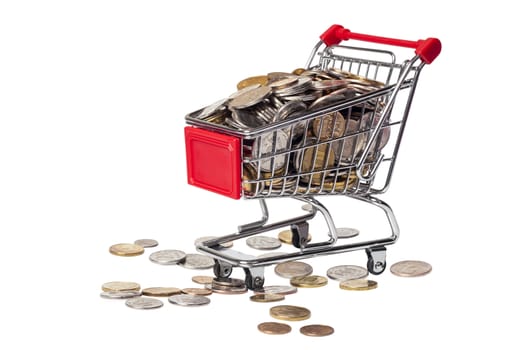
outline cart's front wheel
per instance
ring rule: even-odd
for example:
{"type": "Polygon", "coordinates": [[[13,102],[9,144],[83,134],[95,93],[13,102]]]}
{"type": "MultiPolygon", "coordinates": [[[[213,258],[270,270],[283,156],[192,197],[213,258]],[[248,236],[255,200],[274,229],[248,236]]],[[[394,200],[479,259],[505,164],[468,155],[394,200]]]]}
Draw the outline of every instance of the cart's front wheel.
{"type": "Polygon", "coordinates": [[[368,257],[367,266],[369,273],[376,275],[383,273],[387,266],[386,261],[386,247],[375,247],[373,248],[365,249],[368,257]]]}
{"type": "Polygon", "coordinates": [[[230,276],[232,272],[232,265],[224,262],[217,259],[213,259],[215,260],[215,264],[213,268],[214,273],[216,277],[222,278],[226,278],[230,276]]]}
{"type": "Polygon", "coordinates": [[[259,289],[263,287],[264,283],[264,277],[261,275],[254,273],[250,270],[250,269],[246,268],[244,269],[245,273],[245,283],[247,288],[251,290],[259,289]]]}

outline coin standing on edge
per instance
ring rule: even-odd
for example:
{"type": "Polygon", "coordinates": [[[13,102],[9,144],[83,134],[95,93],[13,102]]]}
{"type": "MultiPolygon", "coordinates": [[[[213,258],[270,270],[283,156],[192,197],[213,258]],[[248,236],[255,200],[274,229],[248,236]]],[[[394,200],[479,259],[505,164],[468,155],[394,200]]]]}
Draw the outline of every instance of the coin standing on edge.
{"type": "Polygon", "coordinates": [[[317,324],[313,324],[311,325],[307,325],[300,328],[300,333],[307,336],[313,336],[317,337],[330,335],[334,333],[334,329],[330,326],[317,324]]]}
{"type": "Polygon", "coordinates": [[[154,309],[159,308],[163,306],[163,302],[160,300],[152,298],[146,297],[135,297],[137,298],[132,298],[127,300],[125,304],[129,307],[136,309],[143,309],[141,310],[150,309],[154,309]]]}
{"type": "Polygon", "coordinates": [[[284,323],[274,322],[263,322],[265,323],[260,323],[258,326],[258,330],[266,334],[279,335],[286,334],[290,332],[292,327],[284,323]]]}
{"type": "Polygon", "coordinates": [[[149,248],[158,246],[158,241],[157,241],[153,239],[139,239],[135,241],[134,244],[141,246],[144,248],[149,248]]]}
{"type": "Polygon", "coordinates": [[[392,265],[390,269],[391,273],[397,276],[404,277],[413,277],[424,276],[432,271],[432,266],[428,263],[422,261],[412,260],[401,261],[396,263],[392,265]]]}
{"type": "Polygon", "coordinates": [[[141,246],[136,244],[126,243],[118,243],[120,244],[115,244],[110,247],[109,250],[111,254],[119,256],[131,257],[140,255],[144,253],[144,248],[141,246]]]}

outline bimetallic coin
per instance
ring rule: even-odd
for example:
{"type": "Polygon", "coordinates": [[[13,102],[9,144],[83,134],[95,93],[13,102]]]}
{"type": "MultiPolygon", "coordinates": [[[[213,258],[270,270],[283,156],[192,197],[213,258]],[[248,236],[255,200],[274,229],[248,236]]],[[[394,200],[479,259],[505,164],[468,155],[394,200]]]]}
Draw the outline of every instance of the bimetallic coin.
{"type": "MultiPolygon", "coordinates": [[[[194,242],[195,245],[197,245],[203,242],[212,240],[218,238],[217,236],[205,236],[203,237],[197,238],[194,242]]],[[[225,242],[220,244],[219,246],[225,248],[230,248],[233,246],[233,242],[231,241],[229,242],[225,242]]]]}
{"type": "Polygon", "coordinates": [[[181,289],[173,287],[149,287],[151,288],[146,288],[142,290],[142,294],[147,296],[158,297],[168,297],[173,295],[180,294],[182,293],[181,289]]]}
{"type": "Polygon", "coordinates": [[[325,286],[328,282],[327,278],[323,276],[314,275],[311,275],[307,276],[302,276],[294,277],[290,279],[290,284],[293,286],[298,287],[309,288],[313,288],[325,286]]]}
{"type": "Polygon", "coordinates": [[[275,266],[274,270],[277,275],[281,277],[288,278],[307,276],[313,273],[313,267],[306,263],[298,261],[287,261],[289,262],[280,263],[275,266]]]}
{"type": "Polygon", "coordinates": [[[158,241],[157,241],[153,239],[139,239],[135,241],[134,244],[141,246],[144,248],[148,248],[155,247],[158,245],[158,241]]]}
{"type": "Polygon", "coordinates": [[[314,325],[307,325],[300,328],[300,333],[307,336],[313,336],[317,337],[330,335],[334,333],[334,329],[330,326],[317,324],[312,324],[314,325]]]}
{"type": "Polygon", "coordinates": [[[281,243],[279,239],[272,237],[262,236],[258,235],[260,236],[252,236],[247,238],[246,240],[246,244],[250,247],[255,249],[264,250],[269,250],[276,249],[280,247],[281,247],[281,243]]]}
{"type": "Polygon", "coordinates": [[[353,265],[341,265],[332,267],[327,270],[327,276],[332,279],[340,281],[358,279],[362,279],[368,276],[368,270],[362,267],[353,265]]]}
{"type": "Polygon", "coordinates": [[[192,277],[192,281],[199,284],[207,285],[211,285],[212,281],[213,281],[214,277],[210,276],[203,276],[197,275],[199,276],[194,276],[192,277]]]}
{"type": "MultiPolygon", "coordinates": [[[[280,232],[279,231],[278,238],[282,243],[292,244],[292,234],[291,230],[285,230],[280,232]]],[[[312,237],[310,233],[309,233],[307,237],[307,242],[311,241],[312,237]]]]}
{"type": "Polygon", "coordinates": [[[353,280],[347,280],[340,282],[340,288],[346,290],[354,290],[358,291],[369,290],[377,288],[377,282],[375,281],[364,279],[357,279],[353,280]]]}
{"type": "Polygon", "coordinates": [[[115,281],[111,281],[113,282],[108,282],[103,284],[101,289],[105,292],[114,292],[133,291],[138,291],[142,288],[141,287],[138,283],[133,282],[115,281]]]}
{"type": "Polygon", "coordinates": [[[191,269],[205,269],[212,268],[215,264],[214,259],[208,256],[200,254],[187,254],[185,259],[184,260],[180,265],[186,268],[191,269]]]}
{"type": "Polygon", "coordinates": [[[422,276],[427,274],[431,272],[432,266],[424,261],[410,260],[402,261],[396,263],[391,266],[390,270],[394,275],[402,277],[413,277],[422,276]]]}
{"type": "Polygon", "coordinates": [[[284,300],[285,296],[281,294],[255,294],[251,296],[250,295],[250,300],[256,302],[263,302],[263,303],[280,301],[284,300]]]}
{"type": "Polygon", "coordinates": [[[141,246],[136,244],[124,243],[121,243],[113,245],[109,248],[110,253],[114,255],[121,256],[131,257],[132,256],[137,256],[143,254],[144,250],[145,249],[141,246]]]}
{"type": "Polygon", "coordinates": [[[306,308],[297,306],[287,305],[280,305],[270,308],[270,316],[271,316],[277,319],[289,321],[299,321],[308,319],[312,313],[306,308]]]}
{"type": "Polygon", "coordinates": [[[182,289],[182,291],[184,294],[197,295],[201,295],[203,296],[212,294],[212,290],[204,288],[186,288],[182,289]]]}
{"type": "Polygon", "coordinates": [[[143,294],[139,291],[105,291],[100,294],[101,298],[112,299],[126,299],[140,296],[143,294]]]}
{"type": "Polygon", "coordinates": [[[268,285],[270,286],[265,286],[261,288],[253,290],[254,294],[276,294],[285,295],[292,294],[297,292],[297,288],[292,286],[280,285],[268,285]]]}
{"type": "Polygon", "coordinates": [[[353,228],[338,228],[336,229],[338,238],[350,238],[358,236],[360,232],[357,229],[353,228]]]}
{"type": "Polygon", "coordinates": [[[135,297],[137,298],[132,298],[127,300],[125,304],[129,307],[136,309],[152,309],[159,308],[163,306],[163,302],[160,300],[152,298],[144,297],[135,297]]]}
{"type": "Polygon", "coordinates": [[[182,251],[178,250],[159,250],[150,254],[149,259],[153,262],[164,265],[173,265],[178,263],[186,258],[186,254],[182,251]]]}
{"type": "Polygon", "coordinates": [[[273,322],[263,322],[265,323],[260,323],[258,326],[258,330],[266,334],[275,334],[280,335],[289,333],[291,330],[291,326],[288,325],[283,323],[273,322]]]}
{"type": "Polygon", "coordinates": [[[198,306],[205,305],[209,304],[211,300],[207,297],[206,296],[186,294],[180,294],[178,295],[174,295],[169,297],[168,300],[170,303],[182,306],[198,306]]]}

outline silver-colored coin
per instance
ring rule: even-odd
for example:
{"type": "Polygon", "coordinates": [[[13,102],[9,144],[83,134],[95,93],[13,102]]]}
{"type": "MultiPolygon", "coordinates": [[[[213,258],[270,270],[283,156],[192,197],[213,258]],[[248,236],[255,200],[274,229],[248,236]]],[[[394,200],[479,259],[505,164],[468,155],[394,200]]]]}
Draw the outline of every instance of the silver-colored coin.
{"type": "Polygon", "coordinates": [[[178,250],[159,250],[150,254],[149,259],[153,262],[164,265],[173,265],[178,263],[182,261],[186,258],[186,254],[182,251],[178,250]]]}
{"type": "Polygon", "coordinates": [[[280,241],[276,238],[274,237],[262,236],[258,235],[260,236],[252,236],[246,239],[246,244],[250,247],[256,249],[263,250],[267,250],[278,249],[282,245],[280,241]]]}
{"type": "Polygon", "coordinates": [[[217,277],[212,280],[212,287],[215,286],[236,287],[240,287],[245,285],[244,281],[240,279],[227,277],[217,277]]]}
{"type": "Polygon", "coordinates": [[[362,279],[368,276],[368,270],[362,267],[353,265],[341,265],[332,267],[327,270],[327,276],[332,279],[340,281],[359,279],[362,279]]]}
{"type": "Polygon", "coordinates": [[[137,297],[141,296],[143,294],[139,291],[107,291],[100,293],[101,298],[112,299],[125,299],[137,297]]]}
{"type": "Polygon", "coordinates": [[[272,171],[272,164],[274,170],[278,170],[282,168],[287,160],[286,154],[271,157],[271,155],[283,151],[287,149],[289,137],[283,130],[277,130],[274,132],[265,133],[254,142],[252,153],[254,159],[266,157],[266,158],[260,160],[260,167],[261,171],[270,172],[272,171]]]}
{"type": "Polygon", "coordinates": [[[260,102],[265,98],[269,96],[272,90],[269,86],[261,86],[255,89],[247,91],[233,99],[229,103],[229,109],[242,109],[250,107],[255,105],[260,102]]]}
{"type": "Polygon", "coordinates": [[[289,278],[307,276],[312,274],[313,270],[312,266],[306,263],[298,261],[287,261],[289,262],[280,263],[275,266],[274,270],[277,275],[285,278],[289,278]]]}
{"type": "Polygon", "coordinates": [[[191,269],[205,269],[212,268],[215,264],[214,259],[208,256],[200,254],[187,254],[186,257],[183,262],[180,263],[180,265],[186,268],[191,269]]]}
{"type": "Polygon", "coordinates": [[[350,238],[358,236],[360,232],[359,231],[358,229],[352,228],[338,228],[336,229],[338,238],[350,238]]]}
{"type": "Polygon", "coordinates": [[[158,241],[157,241],[153,239],[138,239],[133,243],[141,246],[144,248],[148,248],[155,247],[158,245],[158,241]]]}
{"type": "Polygon", "coordinates": [[[248,290],[246,286],[236,287],[212,286],[211,290],[215,293],[224,294],[242,294],[247,292],[248,290]]]}
{"type": "Polygon", "coordinates": [[[404,277],[414,277],[426,275],[432,271],[432,266],[428,263],[423,261],[413,260],[407,260],[403,261],[400,261],[392,265],[390,269],[393,274],[397,276],[404,277]]]}
{"type": "Polygon", "coordinates": [[[132,298],[127,300],[125,304],[129,307],[136,309],[152,309],[159,308],[163,306],[163,302],[161,300],[153,298],[145,297],[135,297],[137,298],[132,298]]]}
{"type": "Polygon", "coordinates": [[[276,294],[285,295],[292,294],[297,292],[297,288],[293,286],[283,285],[271,285],[269,286],[265,286],[261,288],[257,289],[256,288],[253,292],[256,294],[276,294]]]}
{"type": "Polygon", "coordinates": [[[258,83],[255,84],[251,85],[249,85],[233,93],[229,96],[229,99],[234,99],[243,94],[249,91],[259,88],[262,85],[258,83]]]}
{"type": "Polygon", "coordinates": [[[174,295],[169,297],[168,300],[170,303],[182,306],[199,306],[209,304],[211,300],[208,297],[199,295],[184,294],[180,294],[178,295],[174,295]]]}
{"type": "Polygon", "coordinates": [[[273,116],[272,121],[275,122],[287,119],[288,117],[294,113],[299,112],[305,111],[307,108],[306,104],[302,101],[298,100],[287,101],[282,107],[281,106],[273,116]]]}
{"type": "Polygon", "coordinates": [[[227,97],[226,99],[222,99],[213,103],[206,107],[202,109],[202,111],[195,117],[202,119],[203,119],[213,114],[225,106],[225,104],[228,100],[227,97]]]}
{"type": "Polygon", "coordinates": [[[312,205],[307,203],[307,204],[302,205],[301,209],[305,211],[311,211],[313,210],[313,206],[312,205]]]}
{"type": "MultiPolygon", "coordinates": [[[[218,238],[217,236],[205,236],[203,237],[197,238],[194,242],[195,245],[198,245],[203,242],[212,240],[218,238]]],[[[227,248],[231,248],[233,245],[233,241],[229,241],[231,242],[225,242],[220,244],[220,247],[227,248]]]]}

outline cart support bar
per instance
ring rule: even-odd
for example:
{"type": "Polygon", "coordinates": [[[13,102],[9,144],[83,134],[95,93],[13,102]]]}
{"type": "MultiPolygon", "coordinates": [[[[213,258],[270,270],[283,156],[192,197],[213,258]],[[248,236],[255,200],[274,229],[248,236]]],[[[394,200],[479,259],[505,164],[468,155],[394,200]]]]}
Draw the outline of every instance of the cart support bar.
{"type": "Polygon", "coordinates": [[[328,46],[337,45],[342,41],[351,39],[376,43],[410,48],[414,48],[416,53],[425,63],[429,64],[441,53],[441,43],[439,39],[435,38],[429,38],[422,40],[414,41],[390,38],[358,33],[352,32],[340,25],[334,24],[323,33],[320,37],[323,42],[328,46]]]}

